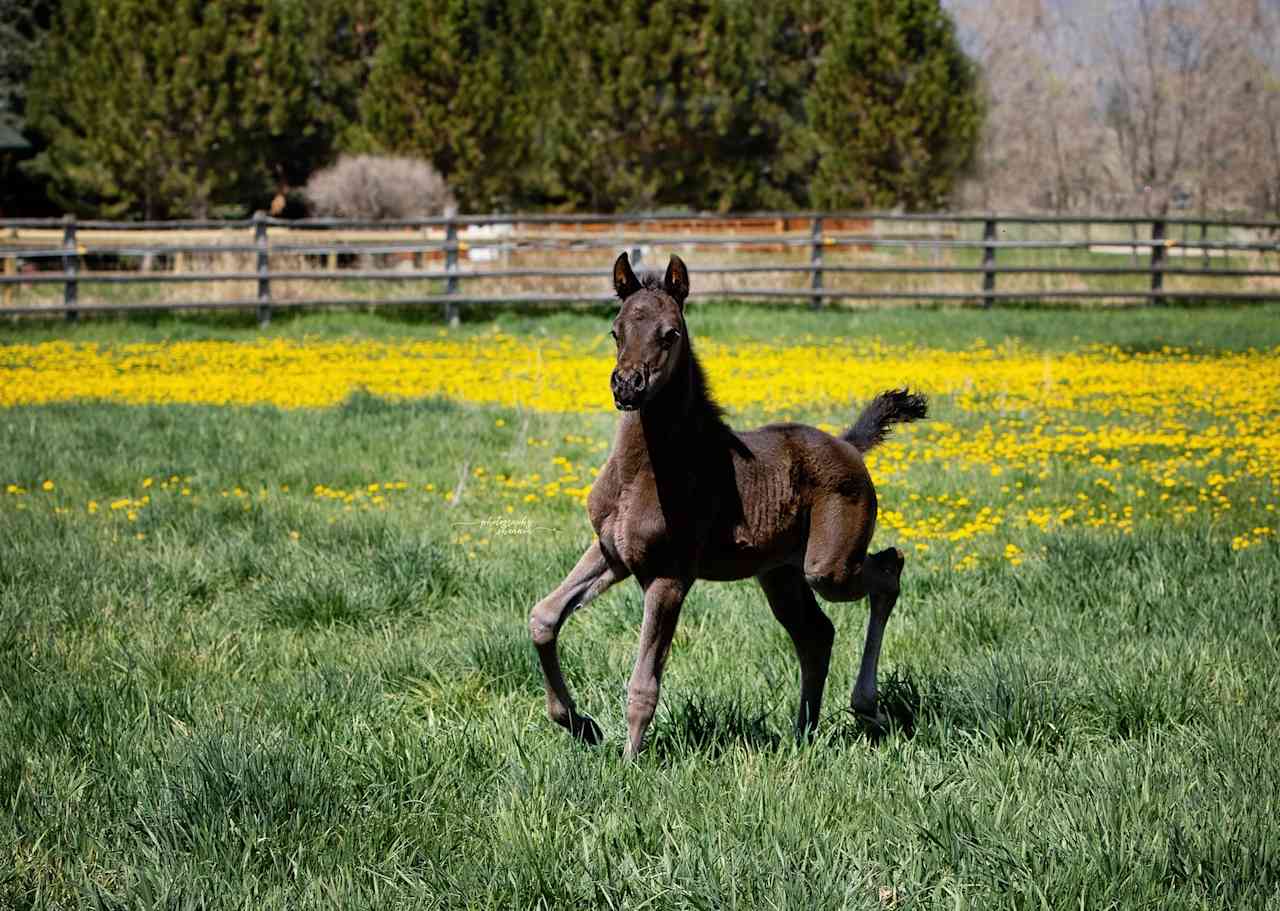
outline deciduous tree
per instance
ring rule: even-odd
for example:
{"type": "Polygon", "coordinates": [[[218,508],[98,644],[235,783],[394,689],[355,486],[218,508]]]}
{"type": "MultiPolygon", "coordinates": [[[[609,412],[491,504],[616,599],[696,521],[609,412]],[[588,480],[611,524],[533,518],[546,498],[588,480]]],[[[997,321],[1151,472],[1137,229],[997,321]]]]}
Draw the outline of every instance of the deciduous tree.
{"type": "Polygon", "coordinates": [[[978,191],[969,195],[985,206],[1042,209],[1133,211],[1268,209],[1265,175],[1278,173],[1266,165],[1271,125],[1277,121],[1280,60],[1275,34],[1280,9],[1273,0],[1144,0],[1110,7],[1104,14],[1091,7],[1034,0],[952,0],[967,43],[981,64],[989,114],[978,167],[978,191]]]}

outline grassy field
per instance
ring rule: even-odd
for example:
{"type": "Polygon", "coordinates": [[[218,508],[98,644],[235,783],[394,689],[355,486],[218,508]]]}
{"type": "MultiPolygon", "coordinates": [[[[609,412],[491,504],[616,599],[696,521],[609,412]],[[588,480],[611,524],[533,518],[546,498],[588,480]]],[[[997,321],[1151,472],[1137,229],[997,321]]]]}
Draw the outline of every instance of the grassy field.
{"type": "Polygon", "coordinates": [[[590,541],[582,500],[616,423],[604,392],[609,367],[605,312],[482,315],[453,331],[409,312],[279,318],[264,336],[238,316],[86,321],[77,327],[12,323],[0,334],[0,908],[829,908],[1255,908],[1280,906],[1280,545],[1280,320],[1262,308],[1103,312],[915,310],[849,313],[696,304],[689,320],[715,389],[737,427],[786,417],[838,428],[873,390],[908,383],[932,394],[933,420],[901,431],[871,462],[883,509],[876,545],[903,547],[909,560],[882,657],[882,701],[895,726],[875,740],[844,712],[860,649],[866,604],[829,606],[838,634],[821,735],[804,746],[790,740],[798,677],[791,646],[753,582],[697,585],[685,606],[648,752],[633,766],[622,763],[623,697],[642,608],[637,587],[624,584],[569,621],[561,641],[570,685],[607,733],[601,748],[581,748],[548,721],[524,620],[590,541]]]}

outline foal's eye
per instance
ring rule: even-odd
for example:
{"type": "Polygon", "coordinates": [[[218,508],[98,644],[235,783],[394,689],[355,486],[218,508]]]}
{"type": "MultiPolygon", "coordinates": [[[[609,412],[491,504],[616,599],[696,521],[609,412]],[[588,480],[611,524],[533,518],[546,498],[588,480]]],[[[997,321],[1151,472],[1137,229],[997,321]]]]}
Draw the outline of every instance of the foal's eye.
{"type": "Polygon", "coordinates": [[[674,328],[668,330],[660,336],[660,345],[665,349],[671,348],[680,336],[680,332],[674,328]]]}

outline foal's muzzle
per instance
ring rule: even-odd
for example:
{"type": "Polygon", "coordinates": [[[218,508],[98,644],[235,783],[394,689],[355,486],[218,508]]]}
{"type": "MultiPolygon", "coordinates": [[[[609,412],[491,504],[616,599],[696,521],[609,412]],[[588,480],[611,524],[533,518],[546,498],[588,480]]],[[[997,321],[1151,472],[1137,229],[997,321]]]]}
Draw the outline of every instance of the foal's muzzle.
{"type": "Polygon", "coordinates": [[[638,369],[624,373],[616,368],[611,375],[611,384],[615,405],[618,410],[627,411],[638,409],[644,402],[647,389],[647,381],[644,371],[638,369]]]}

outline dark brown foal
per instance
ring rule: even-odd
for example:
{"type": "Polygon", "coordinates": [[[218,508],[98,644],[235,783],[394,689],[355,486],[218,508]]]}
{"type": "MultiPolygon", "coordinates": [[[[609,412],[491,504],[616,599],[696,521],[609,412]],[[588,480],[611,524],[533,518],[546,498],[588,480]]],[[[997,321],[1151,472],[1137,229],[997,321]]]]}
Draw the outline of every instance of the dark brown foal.
{"type": "Polygon", "coordinates": [[[802,671],[797,735],[812,731],[818,722],[835,629],[816,601],[814,591],[828,602],[869,598],[871,610],[863,656],[850,702],[856,713],[877,720],[877,667],[883,633],[898,596],[903,556],[896,548],[867,555],[877,513],[876,494],[861,456],[884,438],[893,424],[925,418],[926,399],[903,390],[881,393],[840,438],[801,424],[775,424],[738,434],[728,427],[712,399],[689,339],[682,309],[690,286],[685,264],[673,255],[664,276],[635,277],[625,252],[615,261],[613,281],[622,305],[613,327],[618,359],[610,380],[616,406],[623,414],[610,456],[591,490],[587,509],[597,537],[562,584],[533,608],[528,626],[544,673],[549,717],[588,743],[598,743],[602,733],[593,720],[578,711],[560,669],[556,641],[567,616],[627,576],[634,576],[644,592],[644,614],[637,657],[627,691],[628,757],[638,753],[658,702],[662,674],[684,599],[696,579],[729,580],[757,576],[773,613],[792,638],[802,671]]]}

